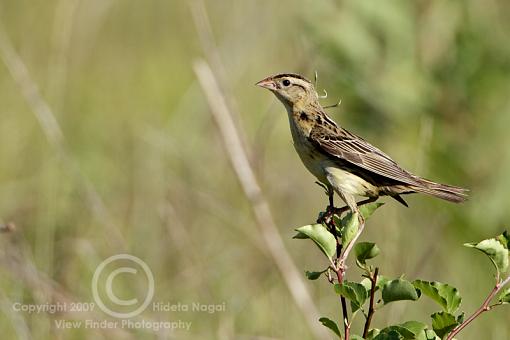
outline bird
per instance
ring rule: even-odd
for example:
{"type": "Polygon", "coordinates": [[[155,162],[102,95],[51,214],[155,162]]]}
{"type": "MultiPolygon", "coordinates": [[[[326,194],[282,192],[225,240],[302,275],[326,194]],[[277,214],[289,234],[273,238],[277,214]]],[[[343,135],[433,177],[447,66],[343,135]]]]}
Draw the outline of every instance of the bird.
{"type": "Polygon", "coordinates": [[[255,84],[261,87],[270,90],[285,107],[288,115],[291,133],[294,147],[305,167],[326,187],[329,198],[329,209],[334,209],[333,202],[334,192],[338,195],[352,213],[359,214],[359,206],[375,201],[381,196],[389,196],[407,207],[407,203],[400,195],[421,193],[456,203],[465,202],[468,190],[460,187],[438,183],[418,176],[404,169],[385,153],[362,138],[339,125],[327,114],[319,102],[319,96],[313,83],[297,73],[281,73],[265,78],[255,84]],[[359,202],[355,201],[358,196],[368,198],[359,202]]]}

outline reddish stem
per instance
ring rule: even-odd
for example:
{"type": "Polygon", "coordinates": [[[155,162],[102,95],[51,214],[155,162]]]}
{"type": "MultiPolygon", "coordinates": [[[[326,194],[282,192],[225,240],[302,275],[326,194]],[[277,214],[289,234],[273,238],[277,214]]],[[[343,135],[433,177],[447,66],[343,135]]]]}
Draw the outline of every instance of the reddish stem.
{"type": "Polygon", "coordinates": [[[504,286],[510,282],[510,275],[504,281],[500,281],[492,290],[483,303],[471,316],[462,323],[454,328],[451,333],[450,332],[446,340],[452,340],[456,334],[457,334],[461,331],[482,313],[490,310],[491,308],[489,305],[491,301],[498,293],[504,286]]]}
{"type": "MultiPolygon", "coordinates": [[[[344,326],[345,340],[349,340],[350,334],[350,325],[348,321],[348,313],[347,309],[346,300],[342,295],[341,298],[341,302],[343,318],[342,322],[343,322],[344,326]]],[[[344,270],[343,270],[339,268],[339,269],[336,270],[337,278],[340,285],[343,282],[343,278],[344,270]]]]}
{"type": "MultiPolygon", "coordinates": [[[[346,269],[345,263],[355,243],[361,234],[363,230],[365,225],[364,220],[359,226],[358,230],[355,236],[349,243],[343,252],[337,253],[337,258],[338,262],[337,263],[336,272],[339,284],[343,282],[346,269]]],[[[345,340],[349,340],[350,332],[350,325],[348,321],[348,315],[346,303],[345,299],[342,295],[341,299],[344,325],[345,340]]]]}
{"type": "Polygon", "coordinates": [[[374,273],[372,277],[370,277],[371,283],[371,291],[369,309],[366,322],[365,323],[363,334],[363,338],[367,337],[370,326],[373,316],[375,312],[374,304],[375,298],[375,293],[377,286],[376,287],[379,268],[376,268],[374,273]]]}

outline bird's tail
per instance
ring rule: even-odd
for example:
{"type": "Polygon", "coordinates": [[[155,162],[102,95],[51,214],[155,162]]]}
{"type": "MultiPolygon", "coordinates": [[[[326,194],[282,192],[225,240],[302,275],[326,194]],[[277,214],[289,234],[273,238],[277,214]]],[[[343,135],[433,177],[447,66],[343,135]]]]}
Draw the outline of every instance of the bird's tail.
{"type": "Polygon", "coordinates": [[[466,201],[468,196],[467,193],[469,190],[464,188],[433,182],[419,177],[418,181],[420,185],[413,186],[413,189],[418,192],[428,194],[438,198],[456,203],[460,203],[466,201]]]}

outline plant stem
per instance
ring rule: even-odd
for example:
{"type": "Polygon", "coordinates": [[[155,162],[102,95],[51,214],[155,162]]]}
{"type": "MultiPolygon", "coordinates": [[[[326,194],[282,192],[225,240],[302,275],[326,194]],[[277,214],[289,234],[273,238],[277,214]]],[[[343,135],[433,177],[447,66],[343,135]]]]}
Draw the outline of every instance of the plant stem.
{"type": "MultiPolygon", "coordinates": [[[[361,234],[363,230],[365,225],[364,221],[361,223],[357,232],[353,239],[349,243],[343,252],[337,250],[337,261],[336,272],[339,284],[343,283],[345,272],[347,268],[345,264],[350,252],[353,248],[354,245],[361,234]]],[[[347,340],[349,340],[350,330],[350,325],[348,321],[348,313],[345,298],[341,297],[342,308],[345,338],[347,340]]]]}
{"type": "Polygon", "coordinates": [[[349,243],[343,252],[338,256],[337,257],[338,262],[337,263],[337,274],[339,283],[343,282],[344,275],[347,268],[345,264],[350,252],[353,248],[354,245],[364,229],[365,223],[363,223],[365,222],[361,223],[357,232],[353,239],[349,243]]]}
{"type": "MultiPolygon", "coordinates": [[[[342,284],[344,277],[345,270],[340,259],[341,258],[343,245],[340,243],[338,239],[341,235],[337,235],[336,229],[336,225],[333,219],[331,218],[329,226],[331,230],[337,241],[337,255],[336,260],[337,264],[333,263],[334,270],[337,275],[338,284],[342,284]]],[[[349,322],[347,306],[345,297],[341,296],[342,318],[341,322],[344,326],[344,336],[345,340],[349,340],[350,326],[349,322]]],[[[333,191],[331,187],[328,187],[328,192],[329,204],[327,210],[331,212],[335,211],[334,203],[333,198],[333,191]]]]}
{"type": "Polygon", "coordinates": [[[369,309],[363,332],[363,338],[367,337],[370,326],[375,310],[374,305],[375,295],[377,280],[379,269],[377,266],[374,273],[370,278],[372,284],[371,289],[370,302],[369,309]]]}
{"type": "MultiPolygon", "coordinates": [[[[341,296],[341,300],[342,314],[343,318],[341,320],[344,326],[344,330],[345,340],[348,340],[349,338],[350,329],[346,300],[344,296],[341,296]]],[[[342,284],[344,279],[344,277],[345,267],[344,269],[339,261],[338,263],[335,267],[335,271],[337,275],[338,284],[342,284]]],[[[337,249],[337,260],[339,259],[341,255],[342,249],[341,244],[337,249]]]]}
{"type": "Polygon", "coordinates": [[[347,311],[346,300],[343,296],[341,299],[343,315],[344,315],[344,326],[345,340],[349,340],[350,336],[350,324],[349,324],[347,311]]]}
{"type": "Polygon", "coordinates": [[[510,282],[510,275],[503,281],[499,281],[492,290],[483,303],[471,316],[462,323],[453,329],[451,333],[448,335],[447,340],[451,340],[457,334],[462,330],[482,313],[490,310],[491,308],[489,305],[491,301],[498,293],[504,286],[510,282]]]}
{"type": "MultiPolygon", "coordinates": [[[[357,240],[361,234],[363,230],[365,225],[364,220],[360,224],[357,232],[353,239],[348,243],[343,252],[342,253],[343,243],[341,248],[337,246],[337,264],[335,267],[335,271],[337,275],[338,283],[341,285],[344,279],[345,272],[347,268],[345,264],[346,261],[357,240]]],[[[343,319],[345,338],[345,340],[349,340],[350,332],[350,327],[346,302],[345,298],[342,295],[341,299],[343,319]]],[[[333,205],[333,201],[331,191],[329,191],[329,209],[331,209],[337,213],[333,205]]],[[[359,203],[363,204],[370,203],[373,199],[369,199],[359,203]]],[[[333,221],[333,233],[337,239],[338,243],[338,235],[336,235],[333,221]]],[[[337,210],[341,211],[344,209],[348,209],[348,207],[344,207],[337,210]]]]}
{"type": "MultiPolygon", "coordinates": [[[[348,313],[346,301],[345,297],[341,296],[341,300],[342,312],[343,317],[342,322],[344,326],[345,340],[349,340],[350,326],[348,320],[348,313]]],[[[342,284],[343,280],[343,272],[340,268],[336,270],[336,272],[339,285],[340,284],[342,284]]]]}

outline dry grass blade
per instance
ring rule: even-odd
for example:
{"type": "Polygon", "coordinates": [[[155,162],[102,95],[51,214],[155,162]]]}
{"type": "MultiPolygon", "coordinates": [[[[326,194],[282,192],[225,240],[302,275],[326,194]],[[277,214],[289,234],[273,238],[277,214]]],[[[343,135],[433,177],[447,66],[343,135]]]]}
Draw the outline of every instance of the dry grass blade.
{"type": "Polygon", "coordinates": [[[3,27],[0,27],[0,55],[11,75],[19,87],[23,95],[33,110],[35,115],[44,131],[51,144],[55,147],[60,147],[61,143],[63,139],[63,135],[59,125],[46,102],[42,98],[37,85],[33,82],[25,65],[14,49],[3,27]]]}

